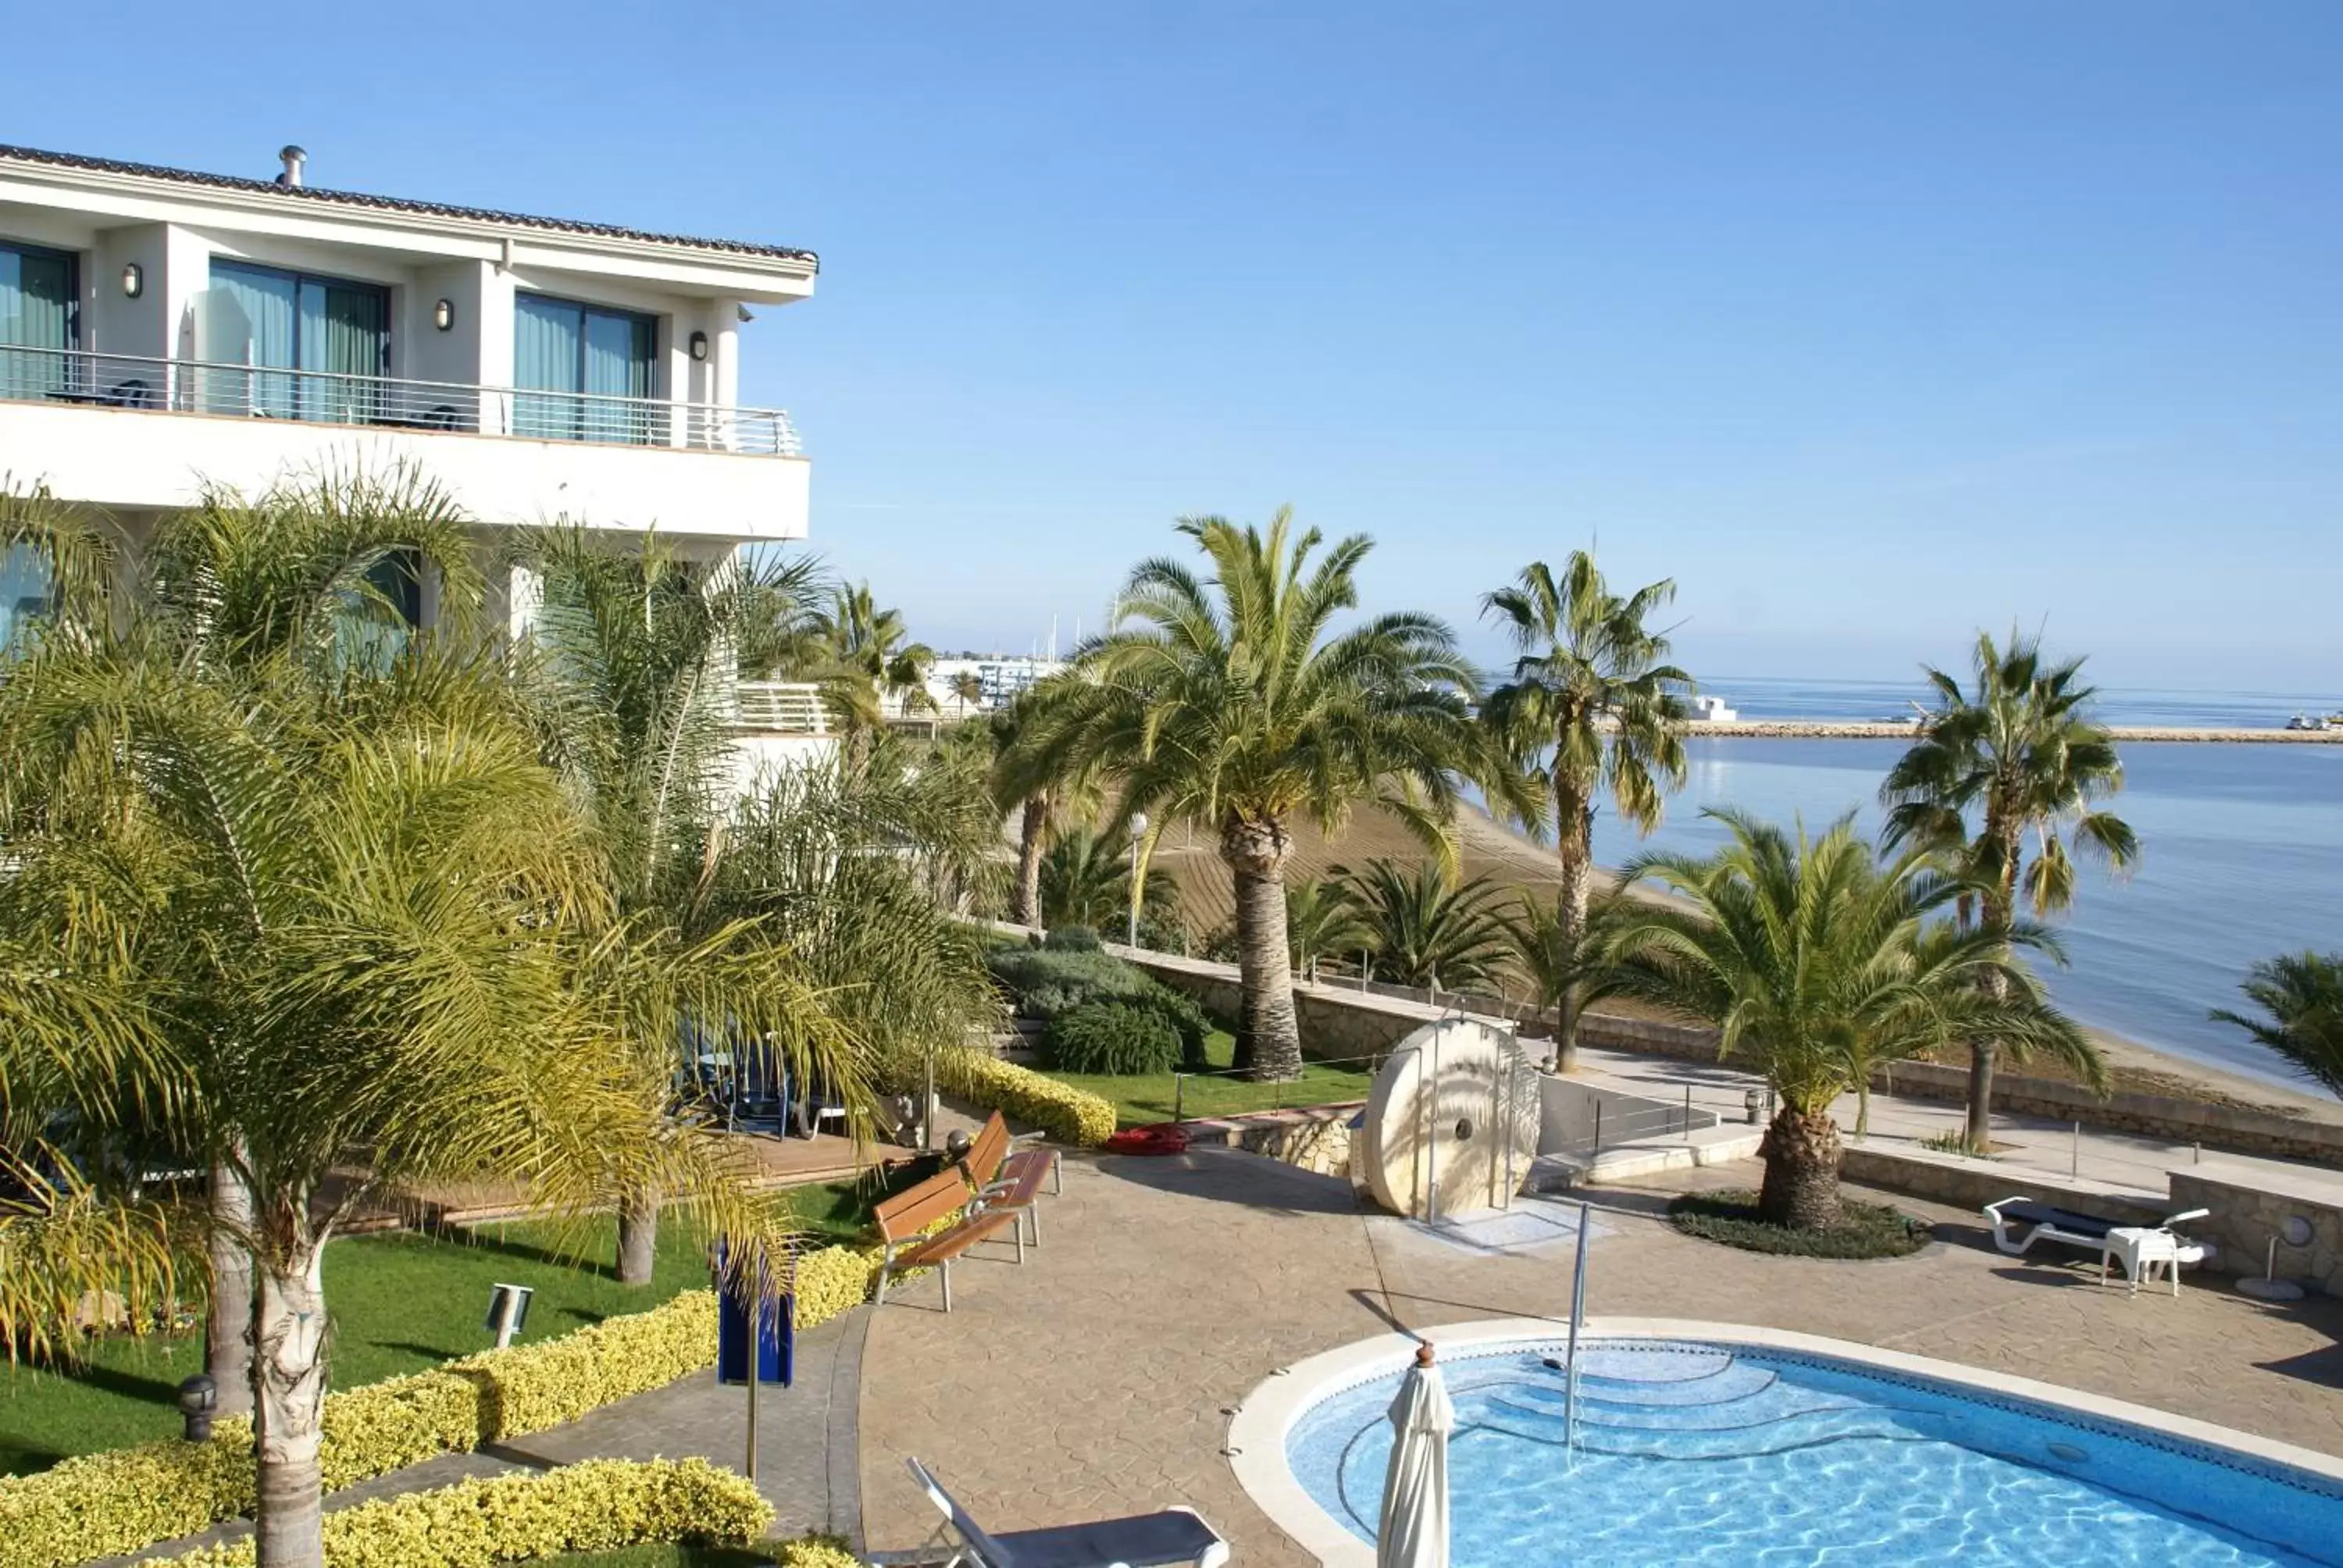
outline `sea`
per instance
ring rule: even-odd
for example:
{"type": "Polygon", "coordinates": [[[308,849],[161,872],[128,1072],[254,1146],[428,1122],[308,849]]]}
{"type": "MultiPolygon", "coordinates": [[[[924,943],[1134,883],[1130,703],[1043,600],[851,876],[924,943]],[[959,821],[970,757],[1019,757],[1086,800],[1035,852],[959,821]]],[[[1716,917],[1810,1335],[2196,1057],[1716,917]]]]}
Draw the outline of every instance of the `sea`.
{"type": "MultiPolygon", "coordinates": [[[[2052,996],[2078,1021],[2166,1052],[2256,1079],[2317,1093],[2278,1056],[2208,1014],[2221,1006],[2251,1012],[2236,989],[2254,961],[2288,950],[2343,950],[2343,746],[2141,741],[2124,747],[2125,789],[2107,804],[2137,831],[2142,849],[2132,870],[2119,877],[2085,862],[2072,910],[2054,921],[2069,965],[2044,970],[2052,996]]],[[[1893,739],[1695,738],[1690,744],[1690,777],[1654,834],[1641,839],[1608,809],[1597,816],[1596,859],[1614,868],[1645,849],[1710,850],[1727,836],[1703,810],[1725,805],[1785,823],[1799,817],[1816,832],[1851,810],[1861,830],[1875,834],[1882,819],[1878,786],[1905,743],[1893,739]]],[[[2343,694],[2105,689],[2097,697],[2097,718],[2112,725],[2280,728],[2292,714],[2343,709],[2343,694]]],[[[1871,721],[1910,710],[1918,683],[1704,678],[1701,685],[1746,719],[1871,721]]]]}

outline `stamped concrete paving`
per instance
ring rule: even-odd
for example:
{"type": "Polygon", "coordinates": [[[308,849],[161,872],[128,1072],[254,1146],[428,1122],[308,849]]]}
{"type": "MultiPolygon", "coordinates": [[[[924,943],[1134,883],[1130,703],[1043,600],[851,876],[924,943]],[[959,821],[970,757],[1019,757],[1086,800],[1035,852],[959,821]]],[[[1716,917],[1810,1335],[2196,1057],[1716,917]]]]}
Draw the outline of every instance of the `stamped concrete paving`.
{"type": "MultiPolygon", "coordinates": [[[[1233,1540],[1242,1564],[1309,1562],[1247,1500],[1222,1454],[1228,1409],[1279,1365],[1390,1329],[1486,1317],[1563,1313],[1570,1297],[1571,1253],[1560,1246],[1531,1255],[1482,1256],[1355,1208],[1347,1183],[1218,1149],[1169,1159],[1068,1160],[1064,1196],[1044,1201],[1044,1244],[1025,1266],[978,1259],[955,1270],[956,1312],[943,1315],[933,1281],[917,1282],[873,1318],[863,1365],[860,1434],[866,1538],[874,1551],[913,1547],[935,1523],[902,1468],[907,1453],[927,1460],[986,1524],[1014,1529],[1190,1502],[1233,1540]]],[[[1604,1209],[1589,1269],[1589,1312],[1712,1319],[1803,1330],[2066,1384],[2343,1454],[2343,1302],[2273,1308],[2217,1288],[2187,1287],[2180,1299],[2097,1289],[2081,1268],[1998,1255],[1973,1215],[1905,1200],[1901,1206],[1939,1223],[1943,1243],[1904,1261],[1845,1263],[1758,1257],[1679,1236],[1657,1215],[1674,1189],[1754,1181],[1755,1165],[1594,1194],[1604,1209]]]]}

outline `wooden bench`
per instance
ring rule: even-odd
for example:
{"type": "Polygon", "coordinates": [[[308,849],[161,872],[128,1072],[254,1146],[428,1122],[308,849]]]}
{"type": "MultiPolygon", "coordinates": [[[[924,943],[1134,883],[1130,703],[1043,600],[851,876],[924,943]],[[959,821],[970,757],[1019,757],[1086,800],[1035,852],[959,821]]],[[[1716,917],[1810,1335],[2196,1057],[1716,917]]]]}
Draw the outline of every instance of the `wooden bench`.
{"type": "MultiPolygon", "coordinates": [[[[874,1304],[884,1305],[890,1279],[897,1270],[935,1266],[940,1271],[945,1312],[951,1311],[951,1261],[976,1243],[1015,1225],[1016,1214],[1005,1210],[975,1210],[951,1226],[932,1235],[921,1234],[930,1224],[970,1204],[969,1190],[960,1171],[949,1169],[879,1204],[874,1218],[886,1245],[874,1294],[874,1304]]],[[[1021,1261],[1024,1244],[1021,1231],[1016,1236],[1021,1261]]]]}
{"type": "Polygon", "coordinates": [[[996,1111],[987,1120],[958,1166],[973,1192],[971,1202],[982,1211],[1011,1211],[1027,1216],[1032,1244],[1039,1245],[1039,1216],[1037,1201],[1042,1180],[1049,1179],[1053,1193],[1063,1191],[1057,1151],[1043,1148],[1015,1150],[1003,1117],[996,1111]]]}

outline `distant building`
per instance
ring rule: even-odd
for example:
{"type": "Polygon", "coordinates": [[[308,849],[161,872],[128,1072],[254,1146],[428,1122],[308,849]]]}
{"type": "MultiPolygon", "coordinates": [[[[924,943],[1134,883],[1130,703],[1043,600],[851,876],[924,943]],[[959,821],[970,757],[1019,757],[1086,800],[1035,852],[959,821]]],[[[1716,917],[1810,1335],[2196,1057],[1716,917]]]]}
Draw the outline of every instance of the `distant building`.
{"type": "Polygon", "coordinates": [[[957,677],[969,671],[976,674],[983,692],[975,708],[987,710],[1002,707],[1045,678],[1065,668],[1063,661],[1031,658],[939,658],[930,668],[927,683],[930,694],[943,715],[958,716],[962,705],[953,689],[957,677]]]}

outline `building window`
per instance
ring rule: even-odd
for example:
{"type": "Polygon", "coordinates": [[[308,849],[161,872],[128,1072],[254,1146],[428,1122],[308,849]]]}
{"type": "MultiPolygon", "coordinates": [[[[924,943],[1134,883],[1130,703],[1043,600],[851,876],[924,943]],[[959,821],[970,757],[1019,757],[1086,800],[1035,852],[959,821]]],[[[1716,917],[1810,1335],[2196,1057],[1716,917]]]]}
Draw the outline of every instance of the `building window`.
{"type": "Polygon", "coordinates": [[[516,386],[522,390],[515,404],[513,434],[538,438],[649,444],[664,439],[664,423],[652,403],[658,324],[653,317],[537,295],[522,294],[516,297],[515,347],[516,386]]]}
{"type": "Polygon", "coordinates": [[[0,397],[40,398],[71,387],[72,351],[78,347],[77,261],[72,254],[0,242],[0,397]]]}
{"type": "Polygon", "coordinates": [[[216,259],[211,265],[206,357],[215,362],[259,367],[253,371],[207,374],[201,390],[205,411],[250,413],[266,417],[339,423],[376,423],[385,415],[382,379],[389,368],[388,299],[385,288],[216,259]]]}

